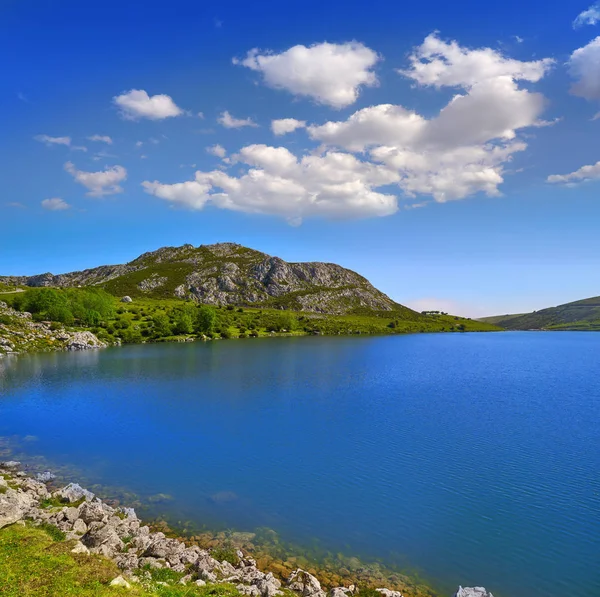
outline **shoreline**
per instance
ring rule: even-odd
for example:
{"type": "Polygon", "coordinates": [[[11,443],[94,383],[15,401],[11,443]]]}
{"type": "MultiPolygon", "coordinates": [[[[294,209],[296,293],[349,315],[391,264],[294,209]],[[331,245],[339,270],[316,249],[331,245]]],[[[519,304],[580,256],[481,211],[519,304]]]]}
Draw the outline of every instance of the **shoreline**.
{"type": "MultiPolygon", "coordinates": [[[[241,595],[252,597],[271,597],[288,593],[309,597],[352,597],[360,593],[370,597],[411,597],[416,596],[441,597],[427,586],[412,584],[407,576],[402,587],[397,583],[391,583],[389,588],[374,580],[370,583],[356,575],[354,582],[340,576],[330,575],[316,568],[305,569],[297,565],[290,573],[288,567],[259,549],[255,552],[228,537],[221,545],[215,533],[208,533],[202,546],[202,537],[183,538],[166,525],[158,523],[145,523],[139,519],[133,508],[123,505],[109,506],[110,500],[102,500],[75,482],[56,490],[52,486],[54,476],[51,472],[38,473],[36,479],[24,471],[17,461],[0,462],[0,528],[14,524],[37,525],[52,525],[65,535],[65,540],[74,542],[74,553],[101,555],[115,562],[121,571],[123,579],[129,583],[139,582],[148,569],[171,569],[183,584],[229,583],[234,585],[241,595]],[[335,585],[342,580],[346,586],[335,585]]],[[[490,593],[470,592],[472,589],[459,589],[455,595],[459,597],[491,597],[490,593]]],[[[299,558],[287,558],[295,564],[299,558]]]]}

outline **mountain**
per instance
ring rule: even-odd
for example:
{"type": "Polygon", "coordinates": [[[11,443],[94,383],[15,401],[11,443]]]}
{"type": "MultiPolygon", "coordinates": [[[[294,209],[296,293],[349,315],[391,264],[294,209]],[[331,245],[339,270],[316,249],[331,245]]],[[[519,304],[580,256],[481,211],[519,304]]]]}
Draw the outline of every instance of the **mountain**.
{"type": "Polygon", "coordinates": [[[496,316],[481,318],[478,320],[510,330],[555,329],[564,330],[570,329],[575,330],[600,330],[600,297],[593,297],[525,314],[496,316]]]}
{"type": "Polygon", "coordinates": [[[117,296],[164,298],[194,298],[202,303],[220,305],[258,306],[335,314],[359,313],[364,311],[395,312],[395,317],[419,318],[419,314],[395,302],[371,285],[367,279],[352,271],[335,264],[317,262],[301,263],[289,263],[279,258],[233,243],[220,243],[195,247],[189,244],[178,247],[166,247],[146,253],[124,265],[102,266],[77,272],[55,275],[49,273],[27,277],[23,276],[0,277],[0,284],[36,287],[47,286],[59,287],[98,286],[117,296]]]}

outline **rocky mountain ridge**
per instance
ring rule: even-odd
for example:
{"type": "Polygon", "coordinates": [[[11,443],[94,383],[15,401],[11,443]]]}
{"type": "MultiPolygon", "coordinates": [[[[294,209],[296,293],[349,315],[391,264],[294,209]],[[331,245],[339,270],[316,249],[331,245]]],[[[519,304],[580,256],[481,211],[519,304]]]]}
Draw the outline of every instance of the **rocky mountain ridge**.
{"type": "Polygon", "coordinates": [[[117,296],[123,295],[159,298],[192,298],[204,304],[276,307],[302,311],[342,314],[364,311],[404,311],[406,315],[417,316],[415,312],[397,303],[371,285],[367,279],[350,270],[335,264],[318,262],[294,263],[233,243],[219,243],[211,245],[166,247],[142,255],[127,264],[106,266],[58,275],[48,273],[32,276],[14,276],[0,277],[0,284],[35,287],[50,286],[55,287],[100,286],[117,296]]]}

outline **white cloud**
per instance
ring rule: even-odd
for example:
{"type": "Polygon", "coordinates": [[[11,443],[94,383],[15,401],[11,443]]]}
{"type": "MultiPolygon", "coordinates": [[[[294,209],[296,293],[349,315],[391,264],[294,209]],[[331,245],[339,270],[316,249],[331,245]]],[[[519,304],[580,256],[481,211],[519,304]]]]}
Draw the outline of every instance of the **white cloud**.
{"type": "Polygon", "coordinates": [[[397,201],[394,195],[377,192],[375,188],[396,182],[399,176],[383,166],[361,161],[348,153],[328,152],[322,155],[308,155],[298,158],[285,148],[262,145],[252,145],[243,148],[235,157],[235,161],[246,166],[245,172],[236,177],[221,171],[197,172],[194,180],[173,184],[163,184],[157,181],[143,183],[146,192],[178,205],[192,209],[201,209],[208,203],[220,208],[229,210],[282,216],[292,223],[297,224],[305,217],[318,216],[329,218],[361,218],[390,215],[397,211],[397,201]]]}
{"type": "Polygon", "coordinates": [[[600,4],[594,4],[587,9],[580,13],[573,22],[573,28],[578,28],[585,25],[596,25],[600,20],[600,4]]]}
{"type": "Polygon", "coordinates": [[[271,129],[275,135],[283,135],[294,131],[300,128],[305,128],[307,122],[302,121],[292,118],[287,118],[283,119],[276,119],[271,121],[271,129]]]}
{"type": "Polygon", "coordinates": [[[586,165],[571,173],[564,175],[551,175],[547,177],[547,182],[554,184],[563,184],[570,186],[578,183],[592,181],[590,180],[600,179],[600,161],[592,165],[586,165]]]}
{"type": "Polygon", "coordinates": [[[228,111],[224,111],[217,120],[217,122],[226,128],[258,127],[258,126],[251,118],[241,119],[236,118],[231,115],[228,111]]]}
{"type": "Polygon", "coordinates": [[[221,158],[225,158],[227,152],[224,147],[218,144],[215,145],[210,147],[206,148],[207,152],[217,157],[221,158]]]}
{"type": "Polygon", "coordinates": [[[56,137],[49,136],[44,134],[45,135],[38,135],[33,138],[38,141],[46,144],[47,146],[58,145],[71,146],[71,137],[68,136],[56,137]]]}
{"type": "Polygon", "coordinates": [[[577,96],[590,100],[596,100],[600,99],[600,35],[585,46],[578,49],[573,52],[568,62],[570,75],[577,81],[571,86],[571,93],[577,96]]]}
{"type": "Polygon", "coordinates": [[[42,207],[47,210],[54,211],[61,211],[69,209],[70,205],[61,198],[53,198],[49,199],[46,199],[41,202],[42,207]]]}
{"type": "Polygon", "coordinates": [[[262,74],[265,84],[273,88],[286,90],[295,95],[311,97],[319,103],[338,109],[348,106],[356,101],[363,86],[374,86],[378,84],[377,77],[372,70],[379,58],[376,52],[358,42],[335,44],[326,42],[307,47],[303,45],[297,45],[279,54],[268,52],[261,54],[258,49],[251,50],[243,60],[233,59],[234,64],[242,65],[262,74]]]}
{"type": "Polygon", "coordinates": [[[78,170],[72,162],[67,162],[63,168],[74,177],[75,181],[82,185],[88,189],[87,195],[93,197],[99,197],[124,192],[119,183],[125,180],[127,176],[127,170],[121,166],[108,167],[103,171],[93,172],[89,172],[78,170]]]}
{"type": "Polygon", "coordinates": [[[87,139],[94,142],[100,142],[105,143],[111,145],[113,144],[113,140],[110,136],[102,135],[94,134],[96,135],[88,136],[87,139]]]}
{"type": "Polygon", "coordinates": [[[398,69],[399,73],[422,85],[439,87],[448,86],[468,89],[478,84],[501,77],[508,77],[512,80],[524,80],[536,83],[545,75],[554,63],[551,58],[528,62],[508,58],[492,48],[470,49],[462,47],[455,41],[445,42],[434,33],[426,37],[423,43],[415,49],[409,59],[411,64],[409,69],[398,69]]]}
{"type": "Polygon", "coordinates": [[[539,119],[546,102],[542,95],[518,87],[517,80],[537,81],[549,68],[551,61],[522,62],[510,59],[489,48],[470,50],[461,47],[455,42],[445,43],[432,34],[410,55],[411,68],[400,72],[423,85],[461,87],[464,91],[458,94],[435,116],[429,119],[402,106],[387,104],[373,106],[357,111],[346,120],[308,127],[309,137],[328,146],[340,147],[353,152],[368,151],[373,160],[385,164],[400,175],[399,185],[408,196],[430,195],[439,202],[463,198],[477,192],[483,192],[491,196],[499,194],[498,186],[503,182],[503,164],[511,160],[513,153],[525,150],[526,144],[515,139],[518,130],[543,124],[539,119]]]}
{"type": "Polygon", "coordinates": [[[83,146],[71,146],[71,150],[73,151],[77,151],[86,152],[88,151],[87,147],[83,146]]]}
{"type": "Polygon", "coordinates": [[[143,142],[141,141],[137,141],[135,145],[138,148],[143,146],[143,142]]]}
{"type": "Polygon", "coordinates": [[[123,118],[129,120],[137,120],[142,118],[146,118],[152,120],[160,120],[185,114],[183,110],[175,104],[171,97],[163,94],[151,96],[144,90],[136,90],[134,89],[113,98],[113,102],[117,105],[123,118]]]}

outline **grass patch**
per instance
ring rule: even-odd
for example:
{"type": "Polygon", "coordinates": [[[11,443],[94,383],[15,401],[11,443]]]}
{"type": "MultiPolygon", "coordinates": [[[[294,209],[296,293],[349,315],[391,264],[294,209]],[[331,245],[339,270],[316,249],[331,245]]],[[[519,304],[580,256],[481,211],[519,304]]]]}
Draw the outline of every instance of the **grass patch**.
{"type": "Polygon", "coordinates": [[[64,541],[66,537],[65,533],[55,526],[51,524],[47,523],[41,523],[38,527],[46,533],[53,541],[57,542],[64,541]]]}
{"type": "Polygon", "coordinates": [[[90,556],[71,553],[72,542],[54,541],[42,528],[16,525],[11,525],[0,530],[0,596],[5,597],[116,597],[120,596],[139,597],[240,597],[240,593],[231,584],[218,584],[199,587],[195,585],[183,585],[163,586],[150,584],[146,586],[133,584],[130,590],[109,586],[109,582],[121,573],[114,562],[99,556],[90,556]]]}

